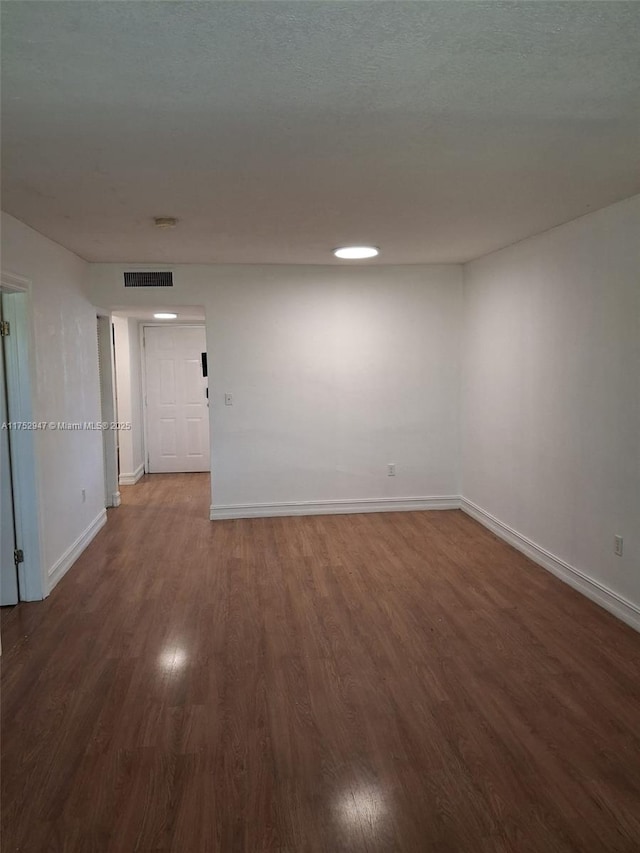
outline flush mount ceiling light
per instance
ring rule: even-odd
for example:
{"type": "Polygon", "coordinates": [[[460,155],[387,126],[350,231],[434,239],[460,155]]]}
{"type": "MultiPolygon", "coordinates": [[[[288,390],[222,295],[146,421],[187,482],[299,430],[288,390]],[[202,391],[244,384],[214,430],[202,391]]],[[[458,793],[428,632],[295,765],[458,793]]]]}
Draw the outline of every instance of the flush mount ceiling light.
{"type": "Polygon", "coordinates": [[[176,319],[178,315],[172,312],[159,312],[154,314],[154,318],[164,320],[176,319]]]}
{"type": "Polygon", "coordinates": [[[164,229],[170,229],[175,227],[177,223],[177,219],[173,217],[154,217],[154,225],[159,228],[164,229]]]}
{"type": "Polygon", "coordinates": [[[333,253],[338,258],[354,260],[371,258],[377,256],[379,253],[379,249],[372,246],[343,246],[335,249],[333,253]]]}

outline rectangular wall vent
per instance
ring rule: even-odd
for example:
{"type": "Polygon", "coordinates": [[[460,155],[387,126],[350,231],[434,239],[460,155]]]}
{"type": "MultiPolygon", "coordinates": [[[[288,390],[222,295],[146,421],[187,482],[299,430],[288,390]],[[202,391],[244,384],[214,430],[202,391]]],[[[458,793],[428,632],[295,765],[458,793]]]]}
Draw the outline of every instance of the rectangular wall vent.
{"type": "Polygon", "coordinates": [[[173,276],[172,272],[164,271],[156,272],[124,272],[124,287],[173,287],[173,276]]]}

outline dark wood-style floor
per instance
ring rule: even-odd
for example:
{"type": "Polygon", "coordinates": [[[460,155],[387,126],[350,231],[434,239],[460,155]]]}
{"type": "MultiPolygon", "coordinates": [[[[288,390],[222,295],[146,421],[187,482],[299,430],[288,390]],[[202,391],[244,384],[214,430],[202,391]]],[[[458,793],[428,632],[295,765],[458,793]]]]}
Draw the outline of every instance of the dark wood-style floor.
{"type": "Polygon", "coordinates": [[[3,616],[2,775],[3,851],[178,851],[182,853],[392,851],[447,853],[637,852],[640,848],[640,636],[524,558],[459,511],[208,522],[207,475],[154,475],[125,490],[123,504],[46,602],[21,605],[3,616]]]}

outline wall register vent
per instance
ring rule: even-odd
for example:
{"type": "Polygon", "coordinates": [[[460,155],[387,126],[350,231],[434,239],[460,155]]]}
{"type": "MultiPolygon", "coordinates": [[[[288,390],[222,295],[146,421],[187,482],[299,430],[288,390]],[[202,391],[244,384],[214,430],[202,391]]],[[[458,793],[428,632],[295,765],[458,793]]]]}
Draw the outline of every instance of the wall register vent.
{"type": "Polygon", "coordinates": [[[124,287],[173,287],[173,272],[159,271],[157,272],[124,272],[124,287]]]}

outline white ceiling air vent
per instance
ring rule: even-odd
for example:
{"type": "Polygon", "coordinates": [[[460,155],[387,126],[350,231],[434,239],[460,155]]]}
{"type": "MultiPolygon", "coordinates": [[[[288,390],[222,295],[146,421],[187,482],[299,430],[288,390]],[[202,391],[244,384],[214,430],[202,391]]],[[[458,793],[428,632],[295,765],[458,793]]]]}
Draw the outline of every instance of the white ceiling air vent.
{"type": "Polygon", "coordinates": [[[173,274],[169,271],[145,272],[139,272],[124,272],[124,287],[173,287],[173,274]]]}

